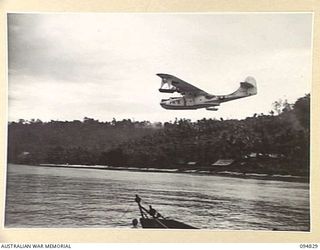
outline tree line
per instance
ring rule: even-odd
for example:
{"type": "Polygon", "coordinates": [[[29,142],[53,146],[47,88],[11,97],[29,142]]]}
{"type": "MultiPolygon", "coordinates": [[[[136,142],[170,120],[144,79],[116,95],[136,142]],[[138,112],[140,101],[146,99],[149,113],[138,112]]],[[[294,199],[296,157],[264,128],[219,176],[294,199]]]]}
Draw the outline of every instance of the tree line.
{"type": "Polygon", "coordinates": [[[196,162],[198,167],[209,166],[219,159],[233,159],[241,161],[253,154],[261,158],[253,164],[247,163],[246,168],[253,168],[260,164],[272,172],[293,173],[301,175],[307,175],[309,171],[310,113],[310,94],[298,99],[294,104],[279,100],[273,104],[274,109],[268,114],[256,114],[241,120],[203,119],[193,122],[187,119],[178,119],[174,121],[162,123],[139,122],[128,119],[120,121],[114,119],[109,122],[103,122],[87,117],[80,121],[57,121],[43,122],[38,120],[10,122],[8,126],[8,162],[14,163],[35,164],[47,163],[58,164],[77,164],[159,168],[172,168],[183,167],[189,162],[196,162]],[[273,157],[278,159],[271,161],[266,160],[273,157]]]}

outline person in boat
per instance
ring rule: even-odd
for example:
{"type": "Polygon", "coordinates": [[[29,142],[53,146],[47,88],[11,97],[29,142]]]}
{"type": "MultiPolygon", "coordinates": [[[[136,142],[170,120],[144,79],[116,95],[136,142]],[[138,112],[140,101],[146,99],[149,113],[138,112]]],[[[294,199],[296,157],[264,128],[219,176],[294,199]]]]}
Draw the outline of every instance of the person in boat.
{"type": "Polygon", "coordinates": [[[151,216],[155,218],[164,218],[158,211],[157,213],[157,209],[156,211],[150,204],[149,207],[149,211],[148,211],[151,216]]]}
{"type": "Polygon", "coordinates": [[[141,198],[137,195],[135,195],[135,202],[137,202],[139,204],[141,202],[141,198]]]}
{"type": "Polygon", "coordinates": [[[151,207],[153,206],[149,205],[149,214],[154,217],[156,217],[156,215],[157,211],[153,208],[151,207]]]}
{"type": "Polygon", "coordinates": [[[132,228],[138,228],[138,220],[137,219],[133,219],[132,222],[132,228]]]}

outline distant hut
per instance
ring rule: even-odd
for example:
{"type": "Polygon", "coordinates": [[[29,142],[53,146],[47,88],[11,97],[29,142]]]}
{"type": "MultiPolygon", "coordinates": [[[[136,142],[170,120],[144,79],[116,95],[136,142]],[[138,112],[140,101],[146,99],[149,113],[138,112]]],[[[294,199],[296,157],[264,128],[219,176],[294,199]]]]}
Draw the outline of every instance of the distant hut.
{"type": "Polygon", "coordinates": [[[190,162],[187,162],[187,166],[189,167],[193,167],[196,166],[197,162],[192,161],[188,161],[190,162]]]}
{"type": "Polygon", "coordinates": [[[236,161],[233,159],[220,159],[218,160],[211,165],[214,167],[225,167],[230,166],[236,161]]]}

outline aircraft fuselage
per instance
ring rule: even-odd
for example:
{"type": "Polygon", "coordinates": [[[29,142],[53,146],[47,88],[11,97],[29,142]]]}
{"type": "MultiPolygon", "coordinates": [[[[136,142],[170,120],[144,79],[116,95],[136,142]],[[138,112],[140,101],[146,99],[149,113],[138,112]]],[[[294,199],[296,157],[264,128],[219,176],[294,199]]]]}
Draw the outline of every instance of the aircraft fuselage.
{"type": "Polygon", "coordinates": [[[192,110],[196,109],[205,108],[208,110],[214,111],[219,110],[215,107],[224,102],[231,101],[237,99],[251,96],[257,94],[256,80],[252,77],[247,77],[244,82],[240,82],[240,87],[234,92],[230,94],[224,95],[212,95],[178,78],[171,75],[165,74],[157,74],[162,78],[162,82],[159,91],[163,93],[171,93],[178,92],[183,96],[173,97],[166,99],[162,99],[160,104],[163,108],[173,110],[192,110]],[[168,88],[163,88],[164,84],[168,84],[168,88]]]}
{"type": "Polygon", "coordinates": [[[162,99],[160,103],[160,104],[163,108],[171,110],[196,109],[213,107],[218,106],[223,102],[231,101],[232,100],[241,98],[247,96],[233,96],[229,95],[209,96],[202,95],[198,96],[194,96],[172,97],[168,99],[162,99]]]}

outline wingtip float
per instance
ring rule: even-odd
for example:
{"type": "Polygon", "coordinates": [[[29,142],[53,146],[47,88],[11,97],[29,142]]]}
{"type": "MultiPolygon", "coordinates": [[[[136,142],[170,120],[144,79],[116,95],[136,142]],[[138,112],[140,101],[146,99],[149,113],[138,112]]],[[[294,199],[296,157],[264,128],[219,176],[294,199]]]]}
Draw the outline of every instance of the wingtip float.
{"type": "Polygon", "coordinates": [[[173,110],[191,110],[203,108],[210,111],[216,111],[218,110],[217,106],[220,106],[221,103],[255,95],[257,94],[257,87],[256,80],[252,77],[248,76],[244,82],[240,82],[240,87],[234,92],[230,94],[224,95],[213,95],[206,92],[170,74],[159,73],[157,74],[161,79],[161,85],[159,91],[163,93],[171,93],[178,92],[183,96],[176,97],[172,97],[168,99],[162,99],[160,104],[163,108],[173,110]]]}

